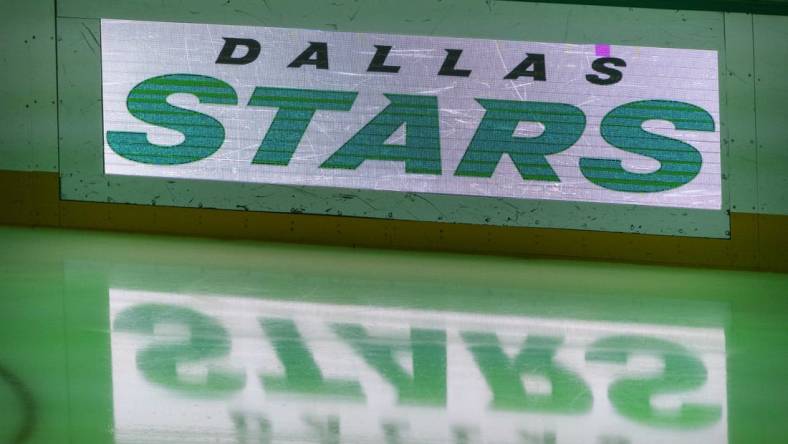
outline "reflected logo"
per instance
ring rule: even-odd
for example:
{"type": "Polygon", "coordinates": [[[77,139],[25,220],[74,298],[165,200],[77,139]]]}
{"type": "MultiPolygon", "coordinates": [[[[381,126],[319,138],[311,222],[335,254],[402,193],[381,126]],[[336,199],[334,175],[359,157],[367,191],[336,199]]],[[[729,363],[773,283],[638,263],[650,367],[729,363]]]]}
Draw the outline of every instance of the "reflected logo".
{"type": "Polygon", "coordinates": [[[148,439],[198,441],[206,436],[233,442],[376,442],[399,443],[443,442],[462,443],[485,442],[517,443],[596,442],[726,442],[725,338],[721,329],[629,324],[274,301],[248,298],[196,296],[111,289],[112,353],[116,435],[119,442],[139,440],[140,432],[148,439]]]}

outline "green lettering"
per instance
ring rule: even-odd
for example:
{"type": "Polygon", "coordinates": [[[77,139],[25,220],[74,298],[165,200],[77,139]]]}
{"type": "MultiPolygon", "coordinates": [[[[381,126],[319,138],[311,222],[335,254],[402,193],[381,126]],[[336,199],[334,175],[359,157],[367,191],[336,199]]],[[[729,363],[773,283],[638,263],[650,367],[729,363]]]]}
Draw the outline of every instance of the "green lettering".
{"type": "Polygon", "coordinates": [[[266,389],[273,391],[317,395],[323,395],[353,398],[364,398],[360,384],[356,381],[324,378],[309,349],[301,337],[293,321],[286,319],[261,319],[260,324],[273,345],[277,355],[285,369],[285,377],[266,375],[262,375],[262,381],[266,389]]]}
{"type": "Polygon", "coordinates": [[[664,364],[661,374],[657,376],[644,378],[624,377],[613,382],[608,389],[608,395],[616,411],[626,417],[648,425],[682,428],[700,427],[714,423],[721,418],[721,407],[717,405],[694,403],[683,403],[678,410],[664,410],[652,408],[651,399],[655,394],[682,392],[699,388],[704,385],[707,377],[706,367],[700,360],[679,344],[655,338],[632,336],[615,336],[601,339],[592,344],[586,354],[586,360],[617,363],[624,365],[632,354],[644,353],[661,358],[664,364]]]}
{"type": "Polygon", "coordinates": [[[178,373],[178,365],[226,356],[230,353],[230,341],[227,331],[215,320],[189,308],[160,304],[142,304],[127,309],[119,314],[114,322],[114,330],[151,335],[158,324],[174,324],[186,327],[188,331],[188,339],[178,342],[165,338],[148,346],[137,353],[136,360],[138,369],[149,381],[186,394],[201,395],[228,395],[245,387],[245,373],[241,370],[232,370],[212,364],[207,365],[208,371],[203,381],[185,381],[178,373]]]}
{"type": "Polygon", "coordinates": [[[410,329],[410,344],[404,344],[400,341],[370,337],[361,325],[351,324],[334,325],[334,331],[344,340],[373,368],[396,388],[401,403],[438,405],[444,406],[446,402],[446,336],[445,331],[421,329],[410,329]],[[396,353],[402,351],[411,351],[413,375],[408,375],[396,361],[396,353]]]}
{"type": "Polygon", "coordinates": [[[321,165],[321,168],[356,169],[366,160],[403,161],[407,173],[431,174],[441,175],[439,121],[437,97],[413,95],[385,94],[391,103],[385,108],[321,165]],[[406,133],[406,143],[402,145],[385,144],[386,140],[404,124],[406,133]]]}
{"type": "Polygon", "coordinates": [[[224,142],[225,130],[221,123],[208,115],[174,106],[168,103],[167,99],[170,95],[180,93],[192,94],[198,98],[200,103],[233,105],[237,105],[237,96],[233,88],[223,81],[207,76],[184,74],[171,74],[147,79],[133,88],[127,98],[127,108],[130,114],[143,122],[177,131],[184,135],[184,141],[174,146],[167,146],[150,143],[145,133],[135,132],[107,131],[107,142],[112,150],[122,157],[136,162],[159,165],[173,165],[193,162],[206,158],[218,150],[224,142]]]}
{"type": "Polygon", "coordinates": [[[540,102],[476,99],[486,110],[484,116],[463,157],[455,172],[455,176],[491,177],[504,154],[508,154],[524,180],[561,181],[547,161],[546,156],[564,151],[573,145],[583,133],[586,121],[585,116],[579,108],[567,104],[540,102]],[[519,122],[540,122],[544,127],[543,133],[536,137],[525,137],[513,136],[519,122]]]}
{"type": "Polygon", "coordinates": [[[350,110],[357,95],[355,92],[310,90],[303,89],[270,88],[256,87],[249,101],[248,106],[272,107],[279,108],[253,160],[254,164],[288,165],[304,134],[316,110],[339,111],[346,111],[350,110]]]}
{"type": "Polygon", "coordinates": [[[593,183],[610,190],[630,192],[658,192],[672,189],[685,185],[698,175],[702,165],[702,155],[692,146],[682,141],[651,133],[642,128],[643,123],[650,120],[662,120],[671,122],[677,130],[714,131],[715,125],[712,116],[706,111],[694,105],[681,102],[661,100],[648,100],[628,103],[611,110],[601,121],[601,135],[611,145],[622,150],[658,160],[660,164],[659,170],[649,173],[634,173],[623,169],[622,160],[590,158],[581,158],[579,164],[582,174],[593,183]]]}
{"type": "Polygon", "coordinates": [[[519,353],[512,359],[503,350],[495,333],[462,332],[462,336],[493,393],[492,406],[498,409],[544,411],[568,414],[582,413],[589,410],[592,404],[592,394],[588,386],[576,374],[562,367],[553,360],[562,338],[528,335],[519,353]],[[551,384],[550,394],[535,394],[525,392],[521,378],[522,374],[544,376],[551,384]]]}

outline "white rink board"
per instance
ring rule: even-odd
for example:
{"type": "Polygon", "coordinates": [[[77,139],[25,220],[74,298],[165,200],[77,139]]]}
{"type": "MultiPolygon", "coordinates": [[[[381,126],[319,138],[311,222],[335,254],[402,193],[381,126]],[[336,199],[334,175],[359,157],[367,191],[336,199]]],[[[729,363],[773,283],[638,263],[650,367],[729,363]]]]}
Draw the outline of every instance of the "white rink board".
{"type": "MultiPolygon", "coordinates": [[[[585,79],[598,52],[596,45],[523,42],[457,38],[335,32],[278,28],[101,20],[101,35],[105,174],[263,184],[273,184],[466,196],[604,203],[714,210],[722,208],[718,64],[717,51],[623,46],[608,47],[609,55],[626,61],[621,82],[611,85],[594,85],[585,79]],[[677,130],[668,120],[649,120],[643,124],[644,130],[686,142],[701,154],[702,165],[694,179],[677,188],[656,192],[634,192],[610,190],[589,181],[579,170],[580,158],[617,159],[628,172],[647,174],[661,167],[657,160],[613,147],[600,135],[601,118],[618,106],[638,100],[663,100],[687,103],[704,109],[714,121],[714,131],[677,130]],[[198,161],[177,165],[158,165],[136,162],[118,155],[106,142],[106,131],[147,132],[150,143],[176,145],[184,140],[178,132],[139,121],[126,110],[126,99],[132,89],[148,78],[174,73],[210,76],[230,84],[238,96],[238,106],[204,104],[187,94],[174,94],[168,99],[171,104],[212,116],[225,128],[224,142],[215,153],[198,161]],[[581,137],[570,148],[545,157],[560,181],[524,180],[507,154],[502,156],[491,178],[454,175],[485,113],[477,99],[562,103],[576,106],[585,113],[586,125],[581,137]],[[384,94],[428,95],[438,97],[441,175],[406,173],[402,161],[366,160],[356,169],[333,169],[320,166],[390,103],[384,94]],[[287,166],[251,163],[276,113],[276,108],[247,106],[255,87],[291,88],[357,92],[350,111],[316,111],[287,166]],[[258,40],[262,47],[258,59],[245,65],[216,64],[217,57],[227,36],[258,40]],[[503,79],[529,53],[544,54],[547,80],[539,82],[528,76],[512,80],[503,79]],[[329,70],[309,65],[291,69],[287,66],[314,41],[328,43],[329,70]],[[367,72],[376,45],[393,46],[385,64],[400,66],[399,73],[367,72]],[[449,48],[463,49],[456,68],[472,71],[468,77],[437,75],[449,48]]],[[[545,125],[524,122],[512,133],[516,137],[538,137],[545,125]]],[[[392,145],[406,143],[408,132],[407,126],[385,142],[392,145]]]]}

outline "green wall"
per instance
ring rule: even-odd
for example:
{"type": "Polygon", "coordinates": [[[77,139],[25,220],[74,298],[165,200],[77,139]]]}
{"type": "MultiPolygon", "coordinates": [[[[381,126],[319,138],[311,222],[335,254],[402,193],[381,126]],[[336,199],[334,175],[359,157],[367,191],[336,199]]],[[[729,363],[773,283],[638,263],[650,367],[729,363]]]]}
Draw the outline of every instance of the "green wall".
{"type": "Polygon", "coordinates": [[[32,171],[58,171],[56,85],[55,34],[54,2],[50,0],[2,0],[0,7],[0,169],[32,171]]]}
{"type": "Polygon", "coordinates": [[[782,0],[546,0],[545,3],[574,3],[578,4],[649,8],[694,10],[713,11],[742,12],[758,14],[779,14],[784,15],[788,14],[788,0],[782,0]]]}
{"type": "MultiPolygon", "coordinates": [[[[564,6],[518,2],[499,2],[479,0],[438,0],[429,4],[417,0],[332,2],[225,0],[182,1],[120,0],[6,0],[0,4],[0,19],[2,23],[0,89],[0,170],[58,172],[56,84],[55,17],[101,17],[254,24],[297,23],[325,29],[424,33],[426,28],[438,35],[486,36],[495,30],[475,28],[477,22],[490,23],[494,17],[509,25],[514,19],[525,26],[539,26],[537,21],[528,22],[528,18],[565,14],[565,28],[562,32],[544,25],[544,41],[583,40],[582,29],[604,21],[599,18],[625,9],[593,6],[564,6]],[[404,8],[422,12],[395,29],[363,29],[376,22],[385,28],[387,15],[404,8]]],[[[694,20],[698,23],[724,23],[719,30],[699,30],[699,35],[719,33],[724,42],[721,59],[726,60],[729,72],[721,74],[721,102],[730,109],[723,122],[728,132],[728,154],[723,160],[727,174],[723,182],[728,191],[732,211],[788,215],[788,126],[784,124],[787,114],[779,107],[788,101],[788,80],[784,75],[784,62],[788,57],[788,17],[712,11],[698,12],[674,11],[675,20],[694,20]]],[[[595,30],[594,36],[607,35],[612,43],[618,43],[621,35],[643,24],[623,20],[619,29],[595,30]]],[[[641,26],[650,41],[664,33],[666,40],[670,38],[667,27],[641,26]]],[[[695,9],[707,4],[709,8],[740,5],[736,2],[690,2],[688,7],[695,9]]],[[[591,3],[620,4],[616,2],[592,1],[591,3]]],[[[654,11],[644,10],[643,15],[652,15],[654,11]]],[[[759,1],[760,5],[781,3],[759,1]]],[[[59,85],[61,93],[70,86],[59,85]]]]}

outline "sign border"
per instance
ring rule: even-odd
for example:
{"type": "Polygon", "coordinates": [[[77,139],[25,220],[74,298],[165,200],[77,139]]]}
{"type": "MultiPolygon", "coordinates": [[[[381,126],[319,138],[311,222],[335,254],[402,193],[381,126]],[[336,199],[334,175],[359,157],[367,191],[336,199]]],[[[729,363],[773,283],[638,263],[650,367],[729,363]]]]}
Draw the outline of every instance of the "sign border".
{"type": "MultiPolygon", "coordinates": [[[[67,200],[240,210],[350,216],[370,218],[505,226],[553,228],[718,238],[730,238],[729,199],[725,183],[728,152],[725,100],[720,101],[721,158],[723,165],[723,203],[721,211],[582,202],[480,197],[281,185],[235,183],[198,180],[106,176],[103,171],[103,139],[101,96],[100,19],[58,18],[58,73],[61,198],[67,200]]],[[[717,48],[720,67],[725,66],[725,53],[717,48]]],[[[720,28],[719,45],[723,45],[723,36],[720,28]]]]}

